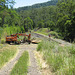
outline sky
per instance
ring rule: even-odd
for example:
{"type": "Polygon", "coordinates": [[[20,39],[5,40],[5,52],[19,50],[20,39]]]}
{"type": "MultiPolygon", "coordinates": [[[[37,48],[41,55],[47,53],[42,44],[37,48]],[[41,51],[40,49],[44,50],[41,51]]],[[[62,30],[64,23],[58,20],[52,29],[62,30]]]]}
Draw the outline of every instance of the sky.
{"type": "Polygon", "coordinates": [[[46,2],[51,0],[15,0],[16,4],[15,2],[14,8],[16,8],[26,6],[30,6],[37,3],[41,3],[46,2]]]}

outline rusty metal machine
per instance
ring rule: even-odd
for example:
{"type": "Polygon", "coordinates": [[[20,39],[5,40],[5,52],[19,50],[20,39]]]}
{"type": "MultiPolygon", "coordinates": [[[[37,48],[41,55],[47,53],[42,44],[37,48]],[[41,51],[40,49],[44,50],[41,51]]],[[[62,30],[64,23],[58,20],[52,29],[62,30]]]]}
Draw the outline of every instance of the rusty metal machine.
{"type": "Polygon", "coordinates": [[[30,41],[31,35],[32,34],[28,34],[28,35],[25,33],[15,33],[17,34],[13,34],[9,36],[6,36],[6,43],[10,43],[9,44],[12,42],[13,43],[19,43],[20,44],[22,42],[28,42],[30,45],[31,39],[30,41]],[[18,40],[19,36],[24,36],[23,40],[18,40]],[[26,38],[27,36],[27,40],[26,38]]]}

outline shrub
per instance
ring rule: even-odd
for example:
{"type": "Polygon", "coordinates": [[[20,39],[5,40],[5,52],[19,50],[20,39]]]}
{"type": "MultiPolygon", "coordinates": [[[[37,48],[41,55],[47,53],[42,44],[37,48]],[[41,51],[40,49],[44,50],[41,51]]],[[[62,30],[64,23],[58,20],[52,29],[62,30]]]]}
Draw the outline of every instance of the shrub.
{"type": "Polygon", "coordinates": [[[56,38],[59,38],[59,36],[57,32],[53,31],[52,31],[48,34],[50,34],[56,38]]]}
{"type": "Polygon", "coordinates": [[[1,39],[1,44],[4,44],[5,43],[5,39],[1,39]]]}

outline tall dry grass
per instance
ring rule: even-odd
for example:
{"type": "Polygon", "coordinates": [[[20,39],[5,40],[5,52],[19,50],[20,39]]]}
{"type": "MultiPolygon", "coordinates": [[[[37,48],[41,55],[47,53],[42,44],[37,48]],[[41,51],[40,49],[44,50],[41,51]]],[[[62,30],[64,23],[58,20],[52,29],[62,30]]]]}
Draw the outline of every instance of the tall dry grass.
{"type": "Polygon", "coordinates": [[[42,42],[38,44],[37,51],[39,51],[43,53],[43,55],[44,59],[47,61],[47,65],[48,63],[50,68],[51,66],[52,72],[56,75],[75,75],[75,47],[73,46],[62,46],[59,44],[53,41],[44,40],[43,42],[42,40],[42,42]]]}

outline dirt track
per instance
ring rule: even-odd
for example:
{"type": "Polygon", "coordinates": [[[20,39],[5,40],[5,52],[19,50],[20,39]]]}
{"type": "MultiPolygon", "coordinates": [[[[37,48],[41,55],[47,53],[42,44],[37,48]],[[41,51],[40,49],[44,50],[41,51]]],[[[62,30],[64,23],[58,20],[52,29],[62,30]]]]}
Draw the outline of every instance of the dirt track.
{"type": "Polygon", "coordinates": [[[33,51],[36,50],[37,46],[37,44],[31,44],[31,46],[27,47],[28,53],[29,51],[30,59],[30,65],[28,71],[28,75],[41,75],[40,71],[39,71],[37,63],[35,58],[33,57],[35,57],[33,51]]]}
{"type": "MultiPolygon", "coordinates": [[[[32,44],[28,45],[24,44],[21,44],[18,49],[18,51],[15,57],[11,60],[5,65],[4,66],[0,71],[0,75],[10,75],[10,73],[15,64],[18,60],[24,51],[27,50],[29,52],[30,58],[30,65],[28,69],[28,75],[41,75],[40,71],[38,69],[37,63],[34,57],[34,55],[33,51],[36,50],[37,46],[37,44],[32,44]]],[[[43,39],[48,39],[48,36],[38,34],[34,33],[32,33],[32,38],[36,38],[34,37],[38,38],[43,39]]],[[[55,41],[61,44],[68,45],[68,46],[71,45],[71,44],[62,40],[58,39],[52,39],[51,37],[51,40],[55,41]]]]}
{"type": "Polygon", "coordinates": [[[34,57],[33,50],[36,50],[37,44],[32,44],[28,45],[24,44],[21,44],[19,47],[18,52],[15,57],[11,60],[5,65],[4,66],[0,71],[0,75],[10,75],[10,73],[15,64],[18,60],[24,51],[27,50],[29,52],[30,58],[30,63],[31,63],[28,70],[28,75],[40,75],[40,73],[38,69],[38,67],[36,61],[34,57]]]}
{"type": "MultiPolygon", "coordinates": [[[[66,45],[67,46],[71,46],[72,44],[63,40],[59,39],[55,39],[57,38],[53,39],[51,36],[50,40],[54,41],[60,44],[66,45]]],[[[36,33],[32,33],[32,35],[35,39],[36,36],[36,38],[45,39],[43,40],[48,39],[49,39],[49,36],[47,36],[42,34],[36,33]]]]}

